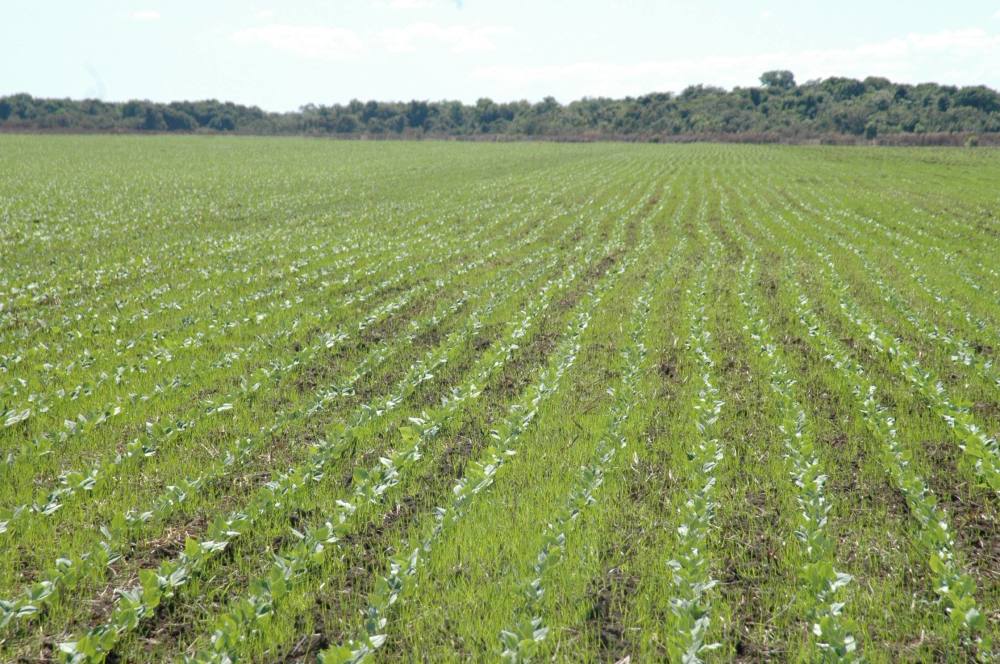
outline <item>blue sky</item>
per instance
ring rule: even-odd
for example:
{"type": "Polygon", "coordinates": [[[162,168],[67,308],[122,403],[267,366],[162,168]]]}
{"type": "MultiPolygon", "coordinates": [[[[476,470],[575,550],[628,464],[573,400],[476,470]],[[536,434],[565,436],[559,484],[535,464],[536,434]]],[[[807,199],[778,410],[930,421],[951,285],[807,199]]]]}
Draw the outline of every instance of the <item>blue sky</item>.
{"type": "Polygon", "coordinates": [[[268,110],[292,110],[308,102],[327,104],[357,99],[459,99],[470,103],[485,95],[497,100],[556,98],[563,102],[586,96],[620,96],[681,89],[689,84],[753,85],[762,70],[790,68],[800,81],[833,75],[881,75],[905,82],[937,81],[963,85],[983,83],[1000,89],[1000,0],[926,1],[757,2],[620,0],[253,0],[31,1],[5,0],[0,21],[0,94],[26,92],[39,96],[168,100],[215,98],[257,105],[268,110]]]}

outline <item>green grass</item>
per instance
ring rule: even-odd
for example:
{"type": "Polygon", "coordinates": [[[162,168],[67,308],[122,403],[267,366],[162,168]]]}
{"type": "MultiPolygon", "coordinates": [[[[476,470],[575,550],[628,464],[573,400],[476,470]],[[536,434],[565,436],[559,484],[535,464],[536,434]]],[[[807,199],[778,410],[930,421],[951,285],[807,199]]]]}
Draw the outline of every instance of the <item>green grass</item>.
{"type": "Polygon", "coordinates": [[[962,661],[995,657],[1000,635],[1000,265],[1000,152],[979,150],[692,145],[371,143],[259,138],[5,136],[0,148],[0,661],[620,661],[962,661]]]}

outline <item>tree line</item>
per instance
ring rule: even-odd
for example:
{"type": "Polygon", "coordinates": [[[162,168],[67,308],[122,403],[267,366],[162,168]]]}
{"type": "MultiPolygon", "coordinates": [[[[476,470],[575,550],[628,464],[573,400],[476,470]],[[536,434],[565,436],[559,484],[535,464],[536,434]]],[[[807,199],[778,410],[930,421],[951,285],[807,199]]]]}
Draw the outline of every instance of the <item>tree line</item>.
{"type": "Polygon", "coordinates": [[[727,89],[702,85],[690,86],[678,93],[663,92],[624,98],[585,98],[562,105],[550,96],[535,104],[527,101],[497,102],[485,97],[470,105],[455,101],[386,102],[353,100],[347,104],[307,105],[294,112],[274,113],[255,107],[213,100],[161,103],[139,100],[125,102],[40,98],[21,93],[0,97],[0,130],[131,132],[203,132],[287,135],[336,135],[348,137],[519,137],[597,139],[668,140],[686,137],[730,138],[735,140],[782,139],[790,140],[839,136],[871,140],[886,137],[1000,133],[1000,93],[984,85],[961,87],[933,83],[901,84],[879,77],[858,78],[832,77],[798,84],[790,71],[768,71],[760,77],[760,86],[727,89]]]}

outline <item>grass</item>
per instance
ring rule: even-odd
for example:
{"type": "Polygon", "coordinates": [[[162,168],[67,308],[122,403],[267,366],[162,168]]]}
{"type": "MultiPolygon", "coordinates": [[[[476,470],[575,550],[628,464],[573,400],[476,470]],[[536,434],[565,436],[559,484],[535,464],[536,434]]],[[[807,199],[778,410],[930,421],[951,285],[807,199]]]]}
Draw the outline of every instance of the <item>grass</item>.
{"type": "Polygon", "coordinates": [[[370,143],[258,138],[5,136],[0,149],[0,661],[621,661],[957,661],[994,658],[1000,632],[1000,450],[1000,287],[997,153],[986,150],[691,145],[370,143]]]}

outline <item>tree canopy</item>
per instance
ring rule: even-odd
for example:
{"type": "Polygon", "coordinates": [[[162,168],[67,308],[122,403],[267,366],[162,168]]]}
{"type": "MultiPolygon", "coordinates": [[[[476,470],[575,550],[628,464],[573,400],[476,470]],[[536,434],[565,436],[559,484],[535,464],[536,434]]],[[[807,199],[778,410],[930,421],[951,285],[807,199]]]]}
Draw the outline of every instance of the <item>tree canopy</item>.
{"type": "Polygon", "coordinates": [[[99,100],[44,99],[22,94],[0,97],[0,130],[50,130],[332,135],[385,137],[398,136],[506,136],[587,138],[620,137],[648,140],[706,136],[752,137],[766,134],[790,139],[839,135],[870,138],[904,134],[1000,132],[1000,93],[985,86],[957,87],[933,83],[899,84],[880,77],[858,79],[834,77],[797,84],[791,70],[765,71],[759,87],[725,89],[701,85],[691,86],[676,94],[662,92],[620,99],[585,98],[562,105],[550,96],[535,104],[527,101],[497,102],[485,97],[470,105],[454,101],[413,100],[406,102],[352,101],[346,104],[306,105],[291,113],[270,113],[255,107],[214,100],[156,103],[148,101],[107,102],[99,100]]]}
{"type": "Polygon", "coordinates": [[[793,73],[787,70],[774,70],[763,73],[759,79],[762,85],[767,88],[781,90],[787,90],[795,87],[795,81],[793,73]]]}

